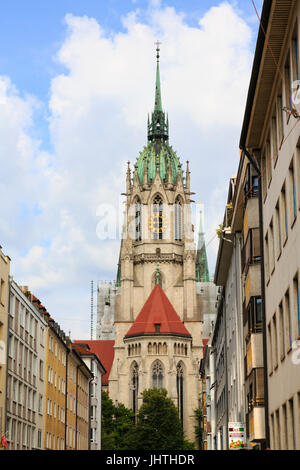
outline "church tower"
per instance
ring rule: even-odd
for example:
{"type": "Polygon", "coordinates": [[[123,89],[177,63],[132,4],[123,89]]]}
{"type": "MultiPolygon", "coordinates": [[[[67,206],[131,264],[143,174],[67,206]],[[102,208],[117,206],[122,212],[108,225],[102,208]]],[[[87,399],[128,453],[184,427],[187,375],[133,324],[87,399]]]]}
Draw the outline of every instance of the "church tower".
{"type": "Polygon", "coordinates": [[[137,412],[142,403],[142,390],[154,387],[164,387],[177,407],[187,439],[194,440],[194,410],[199,407],[200,390],[199,366],[202,355],[202,317],[196,291],[196,254],[194,240],[194,229],[191,221],[190,174],[188,161],[184,175],[180,160],[169,142],[169,120],[162,107],[159,61],[159,42],[157,52],[155,99],[154,109],[147,123],[148,141],[136,161],[132,172],[129,162],[126,177],[126,207],[116,286],[118,291],[115,297],[114,312],[114,359],[109,378],[109,394],[112,399],[123,403],[137,412]]]}

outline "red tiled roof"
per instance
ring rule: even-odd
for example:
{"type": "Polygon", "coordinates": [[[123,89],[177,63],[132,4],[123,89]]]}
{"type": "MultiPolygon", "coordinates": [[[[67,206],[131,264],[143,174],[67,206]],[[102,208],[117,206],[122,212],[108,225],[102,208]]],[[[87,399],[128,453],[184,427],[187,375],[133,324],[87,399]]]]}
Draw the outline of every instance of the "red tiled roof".
{"type": "Polygon", "coordinates": [[[108,380],[113,361],[114,357],[114,348],[115,340],[75,340],[74,343],[88,344],[89,348],[90,348],[90,352],[96,354],[106,370],[106,374],[102,378],[102,385],[108,385],[108,380]]]}
{"type": "Polygon", "coordinates": [[[191,336],[173,307],[160,285],[157,283],[151,293],[135,321],[125,336],[125,337],[136,336],[144,334],[155,334],[155,324],[160,324],[160,334],[173,334],[191,337],[191,336]]]}

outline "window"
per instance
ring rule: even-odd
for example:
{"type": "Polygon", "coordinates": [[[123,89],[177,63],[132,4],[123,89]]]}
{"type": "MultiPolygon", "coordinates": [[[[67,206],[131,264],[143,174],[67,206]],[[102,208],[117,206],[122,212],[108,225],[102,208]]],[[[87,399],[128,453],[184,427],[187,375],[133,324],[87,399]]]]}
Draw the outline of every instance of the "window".
{"type": "Polygon", "coordinates": [[[283,126],[283,113],[282,96],[278,96],[277,99],[277,121],[278,125],[279,143],[279,148],[281,148],[282,143],[284,135],[283,126]]]}
{"type": "Polygon", "coordinates": [[[142,217],[141,213],[142,209],[141,202],[139,198],[136,198],[135,203],[135,240],[137,241],[141,241],[142,239],[142,217]]]}
{"type": "Polygon", "coordinates": [[[25,307],[22,305],[20,305],[19,310],[19,323],[22,328],[24,325],[24,315],[25,307]]]}
{"type": "Polygon", "coordinates": [[[153,208],[152,223],[151,228],[153,235],[153,239],[162,239],[163,237],[163,203],[162,198],[158,195],[154,198],[153,203],[153,208]]]}
{"type": "Polygon", "coordinates": [[[289,184],[290,204],[290,215],[291,225],[292,225],[297,215],[296,194],[295,175],[294,168],[293,159],[292,159],[289,170],[289,184]]]}
{"type": "Polygon", "coordinates": [[[275,268],[275,258],[274,239],[273,222],[273,218],[272,220],[269,228],[269,243],[270,255],[269,253],[270,270],[271,274],[272,274],[275,268]]]}
{"type": "Polygon", "coordinates": [[[293,399],[290,399],[288,402],[288,409],[289,413],[288,420],[288,427],[290,431],[289,448],[289,450],[294,450],[295,448],[295,432],[294,413],[294,406],[293,399]]]}
{"type": "Polygon", "coordinates": [[[12,334],[10,334],[9,337],[9,347],[8,354],[10,358],[13,358],[14,356],[14,338],[12,334]]]}
{"type": "Polygon", "coordinates": [[[42,432],[39,428],[38,432],[37,445],[37,446],[40,450],[41,447],[42,435],[42,432]]]}
{"type": "Polygon", "coordinates": [[[40,380],[43,380],[44,379],[43,370],[43,362],[44,361],[40,360],[39,365],[39,376],[40,380]]]}
{"type": "Polygon", "coordinates": [[[273,355],[272,353],[274,367],[275,369],[278,365],[278,348],[277,331],[277,327],[276,314],[274,314],[272,318],[272,325],[273,339],[272,344],[274,349],[273,350],[273,355]]]}
{"type": "MultiPolygon", "coordinates": [[[[292,108],[291,91],[291,79],[290,60],[290,52],[288,52],[288,59],[285,68],[285,97],[286,107],[291,109],[292,108]]],[[[289,115],[287,112],[287,122],[289,118],[289,115]]]]}
{"type": "Polygon", "coordinates": [[[175,203],[175,240],[180,241],[182,240],[182,205],[181,201],[179,197],[177,197],[175,203]]]}
{"type": "Polygon", "coordinates": [[[269,376],[273,371],[273,364],[274,360],[273,355],[272,336],[271,329],[271,323],[270,321],[267,328],[268,332],[268,353],[269,357],[268,364],[268,370],[269,376]]]}
{"type": "Polygon", "coordinates": [[[41,415],[43,412],[43,397],[40,393],[39,395],[38,410],[38,411],[41,415]]]}
{"type": "Polygon", "coordinates": [[[290,299],[289,290],[290,289],[288,289],[285,295],[285,337],[286,339],[285,344],[290,347],[292,343],[291,321],[290,299]]]}
{"type": "Polygon", "coordinates": [[[299,80],[299,63],[298,44],[298,40],[296,30],[297,32],[297,25],[295,28],[294,36],[292,40],[292,67],[293,77],[293,81],[298,80],[299,80]]]}
{"type": "Polygon", "coordinates": [[[260,237],[259,228],[253,228],[249,229],[242,253],[243,263],[242,270],[247,269],[249,265],[254,264],[260,262],[261,258],[260,253],[260,237]]]}
{"type": "Polygon", "coordinates": [[[132,409],[134,413],[137,413],[138,409],[138,399],[139,379],[139,371],[138,366],[136,362],[135,361],[132,365],[131,374],[131,388],[130,386],[132,393],[132,409]]]}
{"type": "Polygon", "coordinates": [[[278,199],[275,210],[275,220],[276,230],[275,228],[276,236],[276,253],[277,259],[278,259],[281,253],[282,246],[281,239],[281,221],[280,206],[279,201],[278,199]]]}
{"type": "Polygon", "coordinates": [[[266,143],[266,151],[265,149],[266,157],[266,165],[267,179],[267,183],[269,187],[272,177],[272,173],[271,156],[270,147],[270,143],[269,138],[266,143]]]}
{"type": "Polygon", "coordinates": [[[247,167],[244,183],[244,192],[245,204],[248,199],[248,198],[257,197],[258,195],[258,178],[257,174],[254,174],[252,168],[250,164],[248,164],[247,167]]]}
{"type": "Polygon", "coordinates": [[[277,120],[276,116],[273,116],[272,119],[272,153],[273,165],[275,166],[277,161],[278,155],[278,144],[277,125],[277,120]]]}
{"type": "Polygon", "coordinates": [[[283,219],[281,225],[283,230],[283,234],[282,238],[284,244],[286,240],[288,235],[288,227],[287,216],[287,212],[286,195],[285,184],[284,184],[281,191],[281,205],[282,211],[281,209],[282,217],[283,219]]]}
{"type": "Polygon", "coordinates": [[[262,331],[262,304],[261,297],[251,297],[250,300],[247,310],[248,325],[248,329],[249,333],[257,333],[262,331]]]}
{"type": "Polygon", "coordinates": [[[295,332],[294,337],[297,339],[300,335],[300,313],[299,292],[299,287],[298,274],[294,277],[293,284],[293,294],[294,300],[293,298],[294,308],[294,325],[297,325],[297,328],[295,328],[295,332]]]}
{"type": "Polygon", "coordinates": [[[176,370],[177,378],[176,376],[177,394],[177,405],[178,413],[182,424],[183,422],[183,368],[181,363],[178,363],[176,370]]]}
{"type": "Polygon", "coordinates": [[[263,195],[263,199],[265,199],[267,192],[267,175],[266,156],[266,150],[264,150],[262,157],[261,169],[262,177],[262,183],[263,195]]]}
{"type": "Polygon", "coordinates": [[[25,316],[25,328],[26,332],[29,332],[29,313],[26,309],[25,316]]]}
{"type": "Polygon", "coordinates": [[[280,358],[283,359],[285,354],[285,338],[284,321],[284,317],[282,301],[279,306],[279,332],[280,352],[280,358]]]}
{"type": "Polygon", "coordinates": [[[159,361],[155,361],[155,362],[152,369],[152,384],[153,388],[162,388],[163,386],[163,372],[162,363],[159,361]]]}

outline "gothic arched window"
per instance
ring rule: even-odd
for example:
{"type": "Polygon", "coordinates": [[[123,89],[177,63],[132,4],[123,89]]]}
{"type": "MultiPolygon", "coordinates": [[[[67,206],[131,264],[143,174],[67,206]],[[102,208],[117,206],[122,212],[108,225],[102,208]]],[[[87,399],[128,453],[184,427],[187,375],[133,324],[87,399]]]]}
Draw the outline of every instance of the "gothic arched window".
{"type": "Polygon", "coordinates": [[[134,362],[132,366],[131,379],[131,383],[130,387],[132,395],[132,409],[135,414],[138,410],[137,411],[138,405],[137,401],[138,395],[138,387],[139,383],[138,372],[138,366],[136,362],[134,362]]]}
{"type": "Polygon", "coordinates": [[[180,241],[182,240],[182,205],[180,197],[178,196],[175,201],[175,210],[174,225],[175,231],[174,236],[175,240],[180,241]]]}
{"type": "Polygon", "coordinates": [[[178,413],[181,421],[183,424],[183,368],[181,363],[179,362],[176,369],[177,377],[177,403],[178,413]]]}
{"type": "Polygon", "coordinates": [[[162,388],[163,386],[163,370],[162,363],[158,360],[154,362],[152,369],[152,387],[155,388],[162,388]]]}
{"type": "Polygon", "coordinates": [[[141,210],[142,212],[142,206],[139,198],[137,197],[135,201],[135,240],[137,241],[141,241],[142,239],[142,215],[141,210]]]}
{"type": "Polygon", "coordinates": [[[162,239],[163,237],[163,201],[160,195],[156,195],[154,199],[153,200],[153,205],[151,226],[151,230],[153,235],[153,239],[162,239]]]}

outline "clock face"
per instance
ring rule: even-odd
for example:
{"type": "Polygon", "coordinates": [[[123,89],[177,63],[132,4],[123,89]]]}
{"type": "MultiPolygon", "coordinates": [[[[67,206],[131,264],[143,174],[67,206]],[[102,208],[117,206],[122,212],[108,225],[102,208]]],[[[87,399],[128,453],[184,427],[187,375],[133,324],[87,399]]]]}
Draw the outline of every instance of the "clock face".
{"type": "Polygon", "coordinates": [[[153,233],[160,234],[158,233],[163,233],[167,230],[168,226],[168,221],[166,216],[162,215],[153,215],[149,217],[148,226],[149,230],[153,233]]]}

